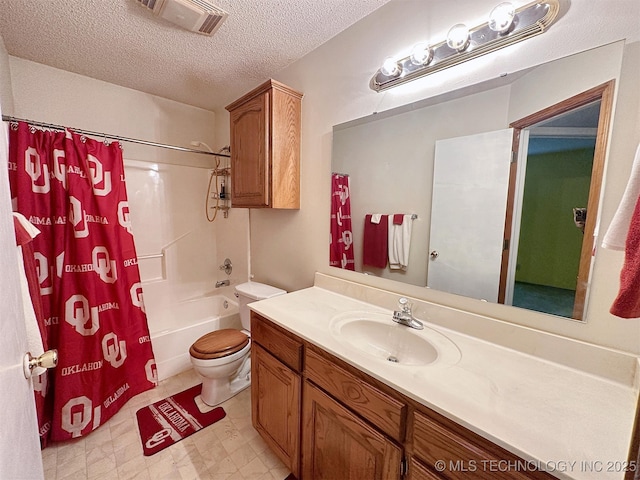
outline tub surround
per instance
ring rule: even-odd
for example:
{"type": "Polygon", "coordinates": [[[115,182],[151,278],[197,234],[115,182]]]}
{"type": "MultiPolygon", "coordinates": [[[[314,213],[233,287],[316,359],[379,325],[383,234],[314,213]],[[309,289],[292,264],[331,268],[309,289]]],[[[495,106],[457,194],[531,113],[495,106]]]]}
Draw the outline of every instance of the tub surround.
{"type": "Polygon", "coordinates": [[[357,311],[388,314],[390,319],[400,294],[373,288],[317,273],[314,286],[282,296],[250,304],[251,309],[301,338],[315,345],[410,398],[517,455],[547,467],[556,477],[572,479],[602,478],[623,479],[624,473],[614,462],[624,463],[627,459],[638,397],[638,358],[622,352],[618,352],[425,302],[414,300],[414,315],[425,322],[425,326],[441,333],[453,342],[460,351],[458,363],[442,362],[426,366],[400,365],[372,358],[334,337],[329,326],[332,318],[341,313],[357,311]],[[612,471],[606,471],[608,462],[612,462],[612,471]]]}
{"type": "Polygon", "coordinates": [[[236,301],[222,295],[211,295],[195,298],[175,304],[162,313],[162,315],[149,322],[151,342],[155,357],[159,382],[191,368],[189,356],[189,348],[193,342],[203,335],[216,330],[241,327],[238,306],[236,301]]]}

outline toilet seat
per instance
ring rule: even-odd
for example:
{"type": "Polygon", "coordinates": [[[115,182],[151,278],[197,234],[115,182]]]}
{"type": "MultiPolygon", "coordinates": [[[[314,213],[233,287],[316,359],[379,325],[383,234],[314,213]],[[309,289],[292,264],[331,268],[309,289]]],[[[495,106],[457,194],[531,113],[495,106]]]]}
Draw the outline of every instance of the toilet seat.
{"type": "Polygon", "coordinates": [[[233,329],[221,329],[204,335],[194,342],[189,351],[190,355],[194,358],[204,360],[215,359],[225,357],[233,354],[245,348],[249,342],[249,336],[239,330],[233,329]]]}

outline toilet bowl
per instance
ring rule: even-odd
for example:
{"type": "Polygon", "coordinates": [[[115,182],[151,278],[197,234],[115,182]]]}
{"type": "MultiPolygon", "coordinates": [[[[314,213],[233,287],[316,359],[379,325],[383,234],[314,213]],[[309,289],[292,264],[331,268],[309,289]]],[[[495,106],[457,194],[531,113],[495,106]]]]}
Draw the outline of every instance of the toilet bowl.
{"type": "Polygon", "coordinates": [[[223,329],[207,333],[194,342],[189,350],[191,363],[198,374],[202,379],[202,389],[201,398],[204,403],[210,406],[215,406],[232,397],[250,385],[251,368],[250,357],[250,311],[248,304],[254,301],[261,300],[284,294],[284,290],[256,282],[246,282],[235,287],[235,295],[238,299],[240,317],[243,330],[223,329]]]}

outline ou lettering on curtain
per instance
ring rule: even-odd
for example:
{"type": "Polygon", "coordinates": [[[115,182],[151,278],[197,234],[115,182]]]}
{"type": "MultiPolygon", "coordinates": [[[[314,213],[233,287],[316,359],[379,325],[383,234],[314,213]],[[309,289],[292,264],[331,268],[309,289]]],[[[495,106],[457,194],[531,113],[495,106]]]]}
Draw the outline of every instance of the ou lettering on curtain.
{"type": "Polygon", "coordinates": [[[350,184],[348,175],[333,173],[332,178],[331,209],[331,224],[330,228],[331,232],[330,245],[330,266],[334,266],[342,269],[355,270],[350,200],[350,184]]]}
{"type": "Polygon", "coordinates": [[[42,447],[50,440],[59,441],[86,435],[108,420],[132,397],[155,386],[157,375],[144,306],[140,277],[128,209],[121,146],[116,142],[108,144],[81,136],[71,131],[57,132],[37,130],[22,121],[10,125],[9,174],[13,209],[22,214],[42,232],[33,241],[40,296],[32,300],[42,302],[41,328],[45,349],[58,349],[58,366],[33,379],[42,447]]]}

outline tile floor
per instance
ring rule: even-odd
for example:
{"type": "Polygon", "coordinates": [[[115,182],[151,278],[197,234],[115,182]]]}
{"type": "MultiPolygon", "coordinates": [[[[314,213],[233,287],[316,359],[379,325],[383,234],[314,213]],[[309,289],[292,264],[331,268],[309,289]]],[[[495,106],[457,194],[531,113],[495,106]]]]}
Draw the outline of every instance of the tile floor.
{"type": "Polygon", "coordinates": [[[122,410],[98,429],[86,437],[73,441],[55,443],[42,451],[42,456],[46,480],[94,479],[98,480],[161,479],[191,480],[196,479],[219,480],[284,480],[290,472],[265,444],[251,425],[250,412],[250,389],[245,390],[221,405],[226,411],[225,418],[179,442],[149,457],[144,456],[134,413],[140,408],[186,389],[201,382],[194,371],[190,370],[163,381],[153,390],[140,394],[129,401],[122,410]]]}

